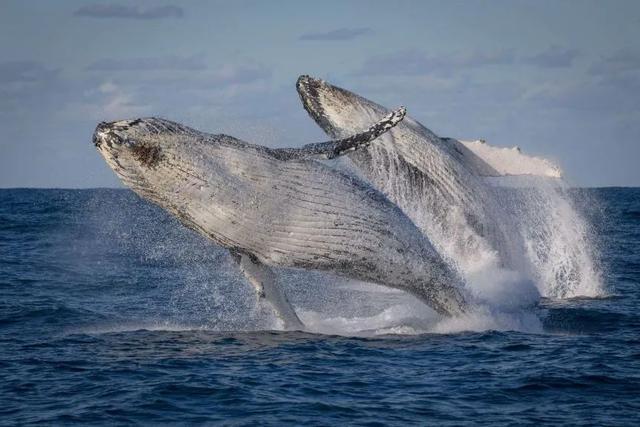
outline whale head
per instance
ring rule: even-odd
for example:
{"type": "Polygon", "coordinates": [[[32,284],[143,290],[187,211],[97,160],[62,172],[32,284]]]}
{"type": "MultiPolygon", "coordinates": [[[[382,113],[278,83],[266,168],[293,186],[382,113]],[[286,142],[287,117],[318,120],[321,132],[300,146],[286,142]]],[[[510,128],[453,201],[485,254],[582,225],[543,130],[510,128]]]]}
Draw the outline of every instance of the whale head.
{"type": "Polygon", "coordinates": [[[170,163],[175,163],[177,159],[190,155],[189,141],[184,140],[198,133],[187,127],[168,120],[157,118],[139,118],[137,119],[98,123],[93,135],[92,142],[109,165],[123,182],[137,192],[147,196],[153,195],[161,197],[163,192],[170,191],[169,185],[172,174],[168,171],[174,169],[170,163]]]}
{"type": "Polygon", "coordinates": [[[346,137],[355,130],[366,128],[369,123],[374,123],[379,117],[388,113],[387,109],[347,90],[332,85],[323,80],[306,75],[302,75],[297,79],[296,88],[305,109],[315,122],[329,135],[333,138],[342,138],[346,137]]]}

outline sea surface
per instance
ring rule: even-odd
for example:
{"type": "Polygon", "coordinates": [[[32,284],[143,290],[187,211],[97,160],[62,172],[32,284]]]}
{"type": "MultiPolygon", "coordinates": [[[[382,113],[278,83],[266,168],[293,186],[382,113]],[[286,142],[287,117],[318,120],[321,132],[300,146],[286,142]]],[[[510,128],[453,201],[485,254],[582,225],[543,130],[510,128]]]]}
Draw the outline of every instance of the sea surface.
{"type": "Polygon", "coordinates": [[[0,425],[103,425],[158,424],[301,425],[518,425],[522,424],[613,425],[640,425],[640,189],[611,188],[574,190],[572,196],[591,224],[605,291],[598,298],[542,299],[539,304],[504,313],[489,309],[479,317],[448,323],[421,316],[428,309],[400,292],[316,273],[278,271],[284,287],[310,332],[283,332],[269,307],[262,307],[226,252],[185,228],[159,209],[126,190],[0,190],[0,425]]]}

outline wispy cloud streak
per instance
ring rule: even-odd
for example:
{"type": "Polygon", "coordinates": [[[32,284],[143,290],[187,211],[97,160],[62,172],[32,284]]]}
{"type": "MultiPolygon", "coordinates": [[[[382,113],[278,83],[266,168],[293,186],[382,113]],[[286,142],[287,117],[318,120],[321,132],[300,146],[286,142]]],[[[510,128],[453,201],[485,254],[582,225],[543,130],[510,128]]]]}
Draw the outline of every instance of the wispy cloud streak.
{"type": "Polygon", "coordinates": [[[172,5],[152,7],[145,9],[136,6],[132,6],[116,4],[91,4],[82,6],[74,12],[75,16],[106,19],[110,18],[148,20],[170,18],[182,18],[184,15],[184,10],[180,7],[172,5]]]}
{"type": "Polygon", "coordinates": [[[306,33],[300,36],[298,40],[309,41],[344,41],[351,40],[372,33],[372,29],[368,28],[340,28],[332,31],[316,33],[306,33]]]}
{"type": "Polygon", "coordinates": [[[511,64],[515,62],[515,53],[511,50],[503,50],[491,52],[473,52],[445,55],[428,55],[418,51],[410,50],[372,57],[366,60],[359,74],[364,75],[425,75],[429,74],[444,75],[450,74],[461,67],[465,69],[482,66],[511,64]]]}
{"type": "Polygon", "coordinates": [[[543,68],[564,68],[571,67],[576,59],[580,56],[580,51],[577,49],[564,48],[557,46],[552,46],[544,51],[521,59],[523,63],[536,66],[543,68]]]}
{"type": "Polygon", "coordinates": [[[170,55],[161,57],[144,57],[120,59],[110,58],[101,59],[88,66],[87,69],[91,71],[113,71],[144,70],[148,71],[157,70],[188,70],[193,71],[206,69],[207,67],[202,57],[196,56],[181,57],[181,56],[170,55]]]}

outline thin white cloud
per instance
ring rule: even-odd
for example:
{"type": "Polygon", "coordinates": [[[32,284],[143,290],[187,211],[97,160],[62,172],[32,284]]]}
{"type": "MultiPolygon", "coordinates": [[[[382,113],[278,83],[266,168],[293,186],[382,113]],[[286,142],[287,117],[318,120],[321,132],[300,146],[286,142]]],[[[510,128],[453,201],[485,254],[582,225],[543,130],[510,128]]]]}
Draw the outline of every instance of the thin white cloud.
{"type": "Polygon", "coordinates": [[[95,18],[106,19],[104,18],[128,19],[147,20],[171,18],[182,18],[184,15],[184,10],[180,7],[172,5],[152,7],[145,9],[135,6],[116,4],[89,4],[81,7],[74,12],[75,16],[95,18]]]}
{"type": "Polygon", "coordinates": [[[441,55],[428,55],[422,52],[411,50],[396,52],[390,54],[374,56],[366,60],[362,68],[358,74],[365,75],[434,75],[450,74],[458,69],[494,65],[500,65],[511,64],[515,62],[515,53],[511,50],[506,49],[488,52],[470,52],[441,55]]]}
{"type": "Polygon", "coordinates": [[[553,45],[543,52],[529,56],[524,57],[521,62],[543,68],[564,68],[572,66],[576,58],[580,56],[580,51],[577,49],[565,48],[553,45]]]}
{"type": "Polygon", "coordinates": [[[357,74],[362,75],[373,75],[380,76],[384,75],[425,76],[449,76],[454,74],[458,71],[489,66],[527,65],[543,68],[563,68],[572,66],[576,58],[580,56],[580,51],[576,49],[564,48],[557,46],[551,46],[547,50],[531,55],[517,55],[513,49],[501,49],[489,51],[473,51],[444,54],[429,54],[415,50],[408,50],[373,56],[366,60],[357,74]]]}
{"type": "Polygon", "coordinates": [[[29,82],[36,82],[54,77],[59,71],[47,67],[43,64],[37,61],[28,60],[26,61],[12,61],[0,63],[0,84],[5,83],[11,83],[20,82],[24,83],[29,82]]]}
{"type": "Polygon", "coordinates": [[[640,72],[640,51],[626,48],[628,49],[622,49],[612,54],[602,58],[591,66],[590,71],[589,69],[590,74],[598,76],[608,76],[616,74],[631,73],[636,73],[640,72]]]}
{"type": "Polygon", "coordinates": [[[189,71],[203,70],[207,68],[206,64],[201,56],[196,55],[185,57],[171,55],[159,57],[149,57],[127,58],[121,59],[107,58],[96,61],[86,68],[91,71],[118,71],[141,70],[151,71],[156,70],[191,70],[189,71]]]}

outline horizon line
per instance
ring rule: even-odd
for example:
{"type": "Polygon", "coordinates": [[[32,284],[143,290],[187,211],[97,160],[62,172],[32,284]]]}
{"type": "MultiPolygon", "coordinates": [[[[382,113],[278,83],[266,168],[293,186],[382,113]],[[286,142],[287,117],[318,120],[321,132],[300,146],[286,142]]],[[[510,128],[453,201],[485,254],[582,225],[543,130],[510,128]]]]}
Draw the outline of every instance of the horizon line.
{"type": "MultiPolygon", "coordinates": [[[[95,187],[23,187],[19,186],[13,187],[4,187],[0,186],[0,191],[5,190],[121,190],[134,191],[129,188],[121,186],[119,187],[101,187],[103,186],[95,187]]],[[[604,189],[627,188],[640,188],[640,185],[604,185],[600,186],[570,186],[567,188],[574,189],[604,189]]],[[[501,186],[504,188],[509,188],[509,186],[501,186]]]]}

